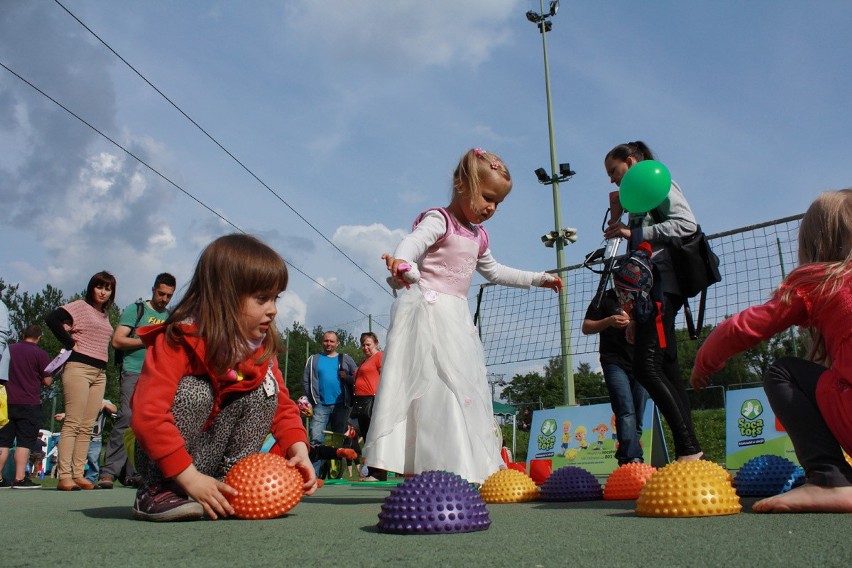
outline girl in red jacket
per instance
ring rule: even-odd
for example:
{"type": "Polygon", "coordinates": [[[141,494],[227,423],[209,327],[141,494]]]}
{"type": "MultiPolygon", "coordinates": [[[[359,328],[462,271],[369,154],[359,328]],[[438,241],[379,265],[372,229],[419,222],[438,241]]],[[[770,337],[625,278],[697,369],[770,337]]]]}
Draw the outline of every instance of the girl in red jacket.
{"type": "Polygon", "coordinates": [[[723,322],[711,333],[698,352],[691,379],[694,388],[703,388],[708,383],[708,375],[721,369],[729,358],[795,325],[808,328],[812,341],[808,360],[786,357],[774,362],[763,378],[764,387],[773,410],[789,434],[798,458],[808,477],[805,484],[788,492],[759,501],[752,509],[756,512],[852,512],[852,467],[845,460],[841,448],[852,454],[852,188],[821,194],[810,207],[802,220],[799,233],[799,267],[788,276],[767,303],[747,309],[723,322]]]}
{"type": "Polygon", "coordinates": [[[252,236],[236,234],[219,237],[203,250],[185,295],[164,324],[144,327],[137,332],[147,347],[146,359],[132,399],[132,427],[141,450],[136,453],[136,467],[144,481],[133,507],[134,519],[164,521],[225,517],[235,513],[225,495],[236,495],[236,490],[221,481],[230,468],[243,457],[259,452],[268,433],[272,432],[281,453],[303,474],[306,495],[316,490],[316,479],[308,454],[307,436],[296,404],[290,399],[276,360],[279,339],[275,325],[277,298],[287,285],[288,275],[285,263],[278,253],[252,236]]]}

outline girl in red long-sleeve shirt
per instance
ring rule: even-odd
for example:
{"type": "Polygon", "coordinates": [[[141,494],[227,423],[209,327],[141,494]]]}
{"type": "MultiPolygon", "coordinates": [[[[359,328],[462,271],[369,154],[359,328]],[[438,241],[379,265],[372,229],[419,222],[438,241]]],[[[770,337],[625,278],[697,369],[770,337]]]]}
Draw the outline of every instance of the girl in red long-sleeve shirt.
{"type": "Polygon", "coordinates": [[[166,521],[225,517],[235,513],[226,496],[237,492],[222,481],[228,470],[243,457],[260,451],[267,434],[272,432],[281,453],[302,473],[306,495],[316,490],[316,479],[308,454],[307,436],[296,405],[290,398],[275,358],[279,343],[275,322],[277,296],[286,288],[288,277],[286,265],[278,253],[252,236],[235,234],[218,238],[203,250],[185,295],[164,324],[144,327],[137,333],[149,349],[132,400],[132,428],[142,451],[136,451],[136,468],[144,480],[133,507],[134,517],[141,520],[166,521]]]}
{"type": "Polygon", "coordinates": [[[808,477],[805,484],[788,492],[759,501],[752,509],[756,512],[852,512],[852,467],[845,460],[841,448],[852,454],[852,189],[822,193],[809,208],[802,220],[799,233],[799,267],[790,274],[767,303],[747,309],[723,322],[708,336],[698,353],[691,380],[693,387],[701,389],[707,384],[709,375],[721,369],[730,357],[795,325],[807,327],[813,342],[808,360],[786,357],[774,362],[763,378],[764,387],[773,410],[789,434],[798,458],[808,477]]]}

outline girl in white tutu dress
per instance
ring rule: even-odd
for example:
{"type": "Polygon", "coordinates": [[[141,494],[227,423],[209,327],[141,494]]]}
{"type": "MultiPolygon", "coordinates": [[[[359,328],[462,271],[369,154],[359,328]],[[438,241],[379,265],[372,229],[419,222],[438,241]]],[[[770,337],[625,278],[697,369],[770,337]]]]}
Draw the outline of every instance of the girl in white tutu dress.
{"type": "Polygon", "coordinates": [[[383,255],[397,288],[407,287],[393,305],[384,361],[364,453],[368,466],[406,474],[440,469],[458,474],[470,482],[481,483],[501,466],[502,437],[493,415],[491,395],[487,381],[483,349],[468,306],[467,295],[475,270],[494,283],[517,287],[542,286],[558,291],[563,287],[559,277],[542,272],[521,271],[498,264],[490,253],[488,235],[480,224],[491,218],[512,187],[511,176],[500,157],[477,148],[464,153],[454,173],[452,202],[445,208],[429,209],[416,218],[412,232],[401,242],[393,255],[383,255]]]}

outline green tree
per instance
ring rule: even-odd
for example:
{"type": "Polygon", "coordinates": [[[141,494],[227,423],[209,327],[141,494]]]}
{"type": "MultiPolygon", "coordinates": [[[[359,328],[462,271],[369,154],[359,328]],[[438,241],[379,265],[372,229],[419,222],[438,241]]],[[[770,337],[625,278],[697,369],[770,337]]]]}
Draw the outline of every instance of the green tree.
{"type": "Polygon", "coordinates": [[[582,362],[578,367],[574,374],[575,396],[579,403],[598,404],[605,401],[600,399],[609,397],[602,372],[592,371],[590,363],[582,362]]]}
{"type": "Polygon", "coordinates": [[[293,322],[291,327],[281,332],[282,339],[285,348],[278,355],[279,366],[285,379],[285,383],[290,393],[291,398],[295,400],[304,394],[303,381],[303,375],[308,356],[317,351],[317,343],[305,327],[298,322],[293,322]]]}
{"type": "MultiPolygon", "coordinates": [[[[542,373],[535,372],[515,375],[502,391],[502,396],[519,409],[519,419],[524,409],[552,408],[563,405],[562,361],[560,357],[554,357],[547,361],[542,373]]],[[[575,371],[575,393],[579,401],[588,400],[592,403],[599,403],[601,397],[607,397],[608,393],[601,373],[592,371],[590,363],[581,363],[575,371]]]]}
{"type": "Polygon", "coordinates": [[[536,372],[515,375],[501,393],[510,404],[520,409],[525,407],[534,409],[554,407],[562,403],[562,391],[561,376],[558,381],[536,372]]]}

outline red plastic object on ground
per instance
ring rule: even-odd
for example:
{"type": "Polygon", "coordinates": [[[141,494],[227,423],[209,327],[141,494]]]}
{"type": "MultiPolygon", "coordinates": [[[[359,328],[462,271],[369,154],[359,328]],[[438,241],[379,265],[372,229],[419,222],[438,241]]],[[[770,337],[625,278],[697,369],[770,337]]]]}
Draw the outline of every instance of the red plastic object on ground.
{"type": "Polygon", "coordinates": [[[537,485],[541,485],[548,479],[552,472],[552,461],[549,459],[532,459],[530,462],[530,471],[529,475],[537,485]]]}
{"type": "Polygon", "coordinates": [[[285,458],[279,455],[267,453],[258,453],[245,457],[234,465],[223,480],[239,492],[236,496],[227,496],[235,511],[235,517],[243,519],[269,519],[281,516],[297,505],[303,496],[303,478],[296,468],[288,465],[285,458]]]}

